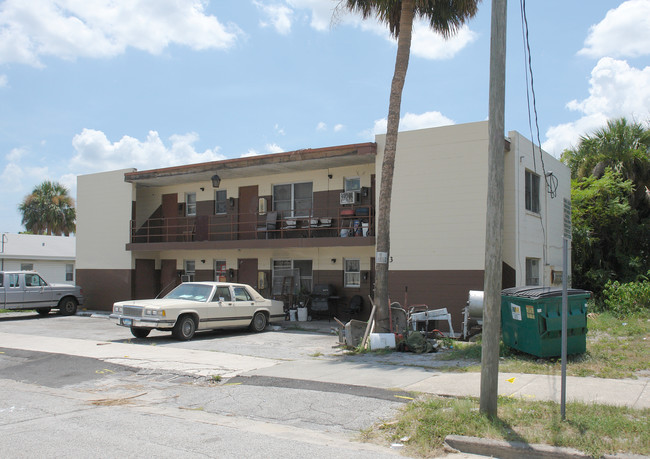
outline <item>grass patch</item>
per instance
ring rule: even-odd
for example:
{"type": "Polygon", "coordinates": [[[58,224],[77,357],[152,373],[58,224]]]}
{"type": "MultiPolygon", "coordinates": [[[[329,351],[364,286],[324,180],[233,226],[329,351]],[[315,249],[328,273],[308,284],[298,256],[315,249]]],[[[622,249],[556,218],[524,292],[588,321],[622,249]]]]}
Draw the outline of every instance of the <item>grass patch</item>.
{"type": "MultiPolygon", "coordinates": [[[[590,376],[616,379],[637,377],[638,373],[650,371],[650,315],[638,315],[620,319],[609,313],[590,314],[588,318],[587,353],[568,356],[567,374],[571,376],[590,376]]],[[[500,343],[500,362],[499,371],[517,373],[544,374],[561,374],[561,361],[560,357],[541,359],[512,349],[500,343]]],[[[464,343],[459,341],[454,344],[452,349],[442,352],[439,358],[443,360],[472,360],[480,362],[481,354],[481,342],[464,343]]],[[[462,371],[480,371],[480,363],[475,365],[463,367],[462,371]]]]}
{"type": "Polygon", "coordinates": [[[322,352],[316,352],[308,355],[311,357],[312,357],[316,358],[324,355],[323,354],[322,352]]]}
{"type": "Polygon", "coordinates": [[[573,402],[566,405],[566,421],[561,420],[559,404],[551,402],[529,401],[504,397],[499,398],[497,419],[492,419],[479,412],[479,400],[471,398],[451,398],[431,397],[408,404],[397,419],[379,425],[362,433],[365,440],[383,443],[404,442],[406,454],[429,457],[443,453],[444,438],[448,435],[461,435],[574,448],[596,457],[621,452],[650,455],[650,410],[635,410],[631,408],[573,402]]]}

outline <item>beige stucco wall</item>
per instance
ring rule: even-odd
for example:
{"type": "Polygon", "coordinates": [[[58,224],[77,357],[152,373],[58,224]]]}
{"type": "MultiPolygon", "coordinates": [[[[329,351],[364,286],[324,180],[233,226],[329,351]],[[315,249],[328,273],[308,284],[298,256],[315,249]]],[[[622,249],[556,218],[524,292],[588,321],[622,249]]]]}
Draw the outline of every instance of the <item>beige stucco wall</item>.
{"type": "MultiPolygon", "coordinates": [[[[484,270],[488,135],[487,122],[472,123],[412,131],[400,132],[398,139],[391,210],[391,270],[484,270]]],[[[381,183],[381,166],[385,144],[385,135],[380,135],[376,137],[378,156],[376,164],[377,186],[381,183]]]]}
{"type": "Polygon", "coordinates": [[[531,142],[516,131],[511,131],[508,135],[511,141],[511,152],[506,162],[506,202],[504,240],[504,260],[517,270],[517,286],[525,286],[526,258],[540,258],[540,285],[551,285],[550,270],[562,271],[563,214],[563,198],[570,199],[570,170],[557,159],[545,152],[540,156],[540,149],[535,146],[533,158],[533,147],[531,142]],[[540,214],[525,210],[525,177],[526,169],[540,175],[540,214]],[[552,199],[546,188],[544,175],[551,172],[558,180],[557,195],[552,199]]]}
{"type": "Polygon", "coordinates": [[[132,184],[124,182],[124,174],[135,169],[125,169],[115,171],[77,176],[77,226],[76,241],[77,269],[132,269],[131,253],[126,250],[125,246],[130,240],[130,231],[129,224],[131,217],[134,188],[132,184]]]}
{"type": "Polygon", "coordinates": [[[300,260],[312,260],[314,270],[343,270],[343,258],[352,258],[359,259],[362,271],[371,271],[370,258],[374,256],[374,251],[372,247],[346,247],[344,248],[301,248],[267,249],[200,250],[202,251],[184,250],[134,253],[134,258],[151,259],[156,259],[156,268],[160,270],[160,259],[176,259],[177,270],[183,269],[184,260],[195,260],[196,270],[207,269],[212,269],[214,260],[226,260],[227,268],[237,269],[237,259],[258,259],[258,270],[270,270],[273,260],[285,259],[300,260]],[[336,262],[332,264],[332,258],[336,258],[336,262]],[[199,260],[206,260],[205,265],[199,260]]]}

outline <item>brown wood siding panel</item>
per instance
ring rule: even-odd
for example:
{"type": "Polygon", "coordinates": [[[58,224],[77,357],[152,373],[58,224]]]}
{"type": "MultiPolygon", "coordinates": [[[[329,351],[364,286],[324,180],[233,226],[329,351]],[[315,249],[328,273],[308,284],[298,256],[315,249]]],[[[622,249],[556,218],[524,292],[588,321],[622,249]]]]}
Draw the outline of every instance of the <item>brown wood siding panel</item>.
{"type": "Polygon", "coordinates": [[[425,304],[432,309],[446,308],[452,316],[452,322],[455,332],[460,332],[462,323],[462,311],[468,300],[470,290],[483,290],[484,274],[483,270],[419,271],[395,271],[391,270],[389,276],[389,294],[391,302],[398,302],[405,307],[405,287],[408,287],[408,305],[425,304]]]}
{"type": "Polygon", "coordinates": [[[179,277],[176,265],[176,259],[161,259],[161,272],[160,277],[161,281],[160,293],[164,295],[166,294],[177,285],[180,283],[180,277],[179,277]]]}
{"type": "Polygon", "coordinates": [[[214,271],[210,269],[204,269],[198,270],[198,268],[195,272],[195,276],[194,280],[198,282],[199,281],[213,281],[214,279],[214,271]]]}
{"type": "Polygon", "coordinates": [[[77,280],[76,284],[82,287],[85,300],[84,308],[90,310],[107,311],[111,311],[114,302],[131,299],[133,270],[127,269],[119,270],[113,269],[76,269],[77,280]]]}
{"type": "Polygon", "coordinates": [[[151,259],[136,259],[135,264],[134,298],[139,299],[154,298],[159,290],[159,273],[156,272],[155,267],[155,260],[151,259]]]}

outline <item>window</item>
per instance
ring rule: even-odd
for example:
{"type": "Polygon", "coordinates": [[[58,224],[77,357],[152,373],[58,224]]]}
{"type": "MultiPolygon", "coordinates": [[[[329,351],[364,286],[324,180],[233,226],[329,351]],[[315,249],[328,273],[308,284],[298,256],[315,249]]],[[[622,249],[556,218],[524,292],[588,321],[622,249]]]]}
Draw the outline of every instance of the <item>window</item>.
{"type": "Polygon", "coordinates": [[[535,286],[539,285],[539,259],[535,258],[526,258],[526,285],[535,286]]]}
{"type": "Polygon", "coordinates": [[[525,206],[526,210],[537,213],[541,212],[540,211],[540,176],[530,171],[526,170],[525,175],[525,206]]]}
{"type": "Polygon", "coordinates": [[[273,294],[278,294],[288,293],[282,291],[293,286],[293,293],[298,293],[300,289],[312,292],[313,272],[313,264],[312,260],[273,260],[272,268],[273,294]]]}
{"type": "Polygon", "coordinates": [[[216,190],[215,193],[215,214],[227,214],[227,194],[226,190],[216,190]]]}
{"type": "Polygon", "coordinates": [[[185,260],[184,263],[184,270],[185,272],[184,281],[188,281],[190,282],[194,280],[195,274],[195,261],[193,260],[185,260]]]}
{"type": "Polygon", "coordinates": [[[296,217],[309,216],[312,206],[312,196],[313,186],[312,182],[303,182],[305,183],[286,184],[273,186],[273,210],[278,211],[282,217],[296,217]]]}
{"type": "Polygon", "coordinates": [[[214,280],[216,281],[223,282],[227,282],[227,275],[226,260],[214,260],[214,280]]]}
{"type": "Polygon", "coordinates": [[[20,287],[19,282],[19,275],[17,274],[9,274],[8,277],[9,288],[15,288],[20,287]]]}
{"type": "Polygon", "coordinates": [[[344,264],[344,287],[360,287],[360,259],[345,259],[344,264]]]}
{"type": "Polygon", "coordinates": [[[33,263],[21,263],[21,271],[33,271],[34,269],[34,267],[33,263]]]}
{"type": "Polygon", "coordinates": [[[38,287],[47,285],[46,283],[39,275],[35,274],[26,274],[25,277],[25,286],[28,287],[38,287]]]}
{"type": "Polygon", "coordinates": [[[214,296],[212,301],[214,302],[223,301],[228,302],[232,301],[229,287],[221,286],[222,287],[217,287],[216,292],[214,296]]]}
{"type": "Polygon", "coordinates": [[[344,191],[360,191],[361,187],[360,178],[358,177],[347,177],[345,178],[344,179],[344,191]]]}
{"type": "Polygon", "coordinates": [[[72,264],[66,264],[66,271],[65,280],[68,281],[74,281],[74,265],[72,264]]]}
{"type": "Polygon", "coordinates": [[[196,216],[196,193],[186,193],[186,216],[196,216]]]}
{"type": "Polygon", "coordinates": [[[251,296],[245,287],[233,287],[233,289],[235,297],[235,301],[252,301],[252,297],[251,296]]]}

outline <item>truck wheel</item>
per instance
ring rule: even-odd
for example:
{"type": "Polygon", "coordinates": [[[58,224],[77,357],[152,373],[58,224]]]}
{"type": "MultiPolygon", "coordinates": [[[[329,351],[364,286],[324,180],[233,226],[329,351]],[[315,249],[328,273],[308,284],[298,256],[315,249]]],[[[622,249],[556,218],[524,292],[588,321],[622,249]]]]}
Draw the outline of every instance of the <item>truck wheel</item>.
{"type": "Polygon", "coordinates": [[[196,323],[194,319],[191,315],[184,315],[178,319],[172,331],[172,336],[179,340],[187,341],[192,339],[195,333],[196,329],[196,323]]]}
{"type": "Polygon", "coordinates": [[[47,316],[51,310],[51,308],[37,308],[36,310],[39,315],[43,316],[47,316]]]}
{"type": "Polygon", "coordinates": [[[137,338],[145,338],[149,335],[151,330],[147,328],[131,327],[130,329],[133,336],[137,338]]]}
{"type": "Polygon", "coordinates": [[[60,301],[58,306],[60,311],[60,315],[67,316],[74,315],[77,310],[77,302],[75,298],[71,297],[65,297],[60,301]]]}

